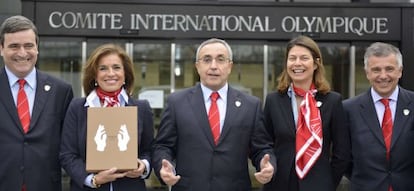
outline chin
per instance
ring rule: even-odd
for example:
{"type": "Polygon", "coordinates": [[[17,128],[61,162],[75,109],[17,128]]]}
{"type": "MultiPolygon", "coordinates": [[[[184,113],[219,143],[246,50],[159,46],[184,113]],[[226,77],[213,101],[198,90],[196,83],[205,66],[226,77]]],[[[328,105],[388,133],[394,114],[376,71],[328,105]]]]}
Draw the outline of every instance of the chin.
{"type": "Polygon", "coordinates": [[[110,88],[106,89],[102,88],[104,91],[109,92],[114,92],[120,89],[121,88],[110,88]]]}

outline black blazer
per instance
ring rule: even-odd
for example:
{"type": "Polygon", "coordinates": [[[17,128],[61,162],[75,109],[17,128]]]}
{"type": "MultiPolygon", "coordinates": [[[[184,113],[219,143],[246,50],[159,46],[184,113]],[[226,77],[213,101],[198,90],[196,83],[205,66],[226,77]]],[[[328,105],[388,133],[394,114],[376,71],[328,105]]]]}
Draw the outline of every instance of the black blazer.
{"type": "Polygon", "coordinates": [[[352,154],[352,167],[350,170],[351,190],[356,191],[370,191],[375,190],[382,191],[386,191],[391,183],[394,191],[403,191],[414,190],[414,185],[413,181],[414,173],[414,151],[413,147],[414,143],[414,93],[400,87],[398,97],[393,128],[393,132],[391,141],[390,160],[386,160],[386,150],[380,125],[372,98],[370,90],[360,95],[344,101],[344,108],[347,115],[348,128],[351,136],[352,154]]]}
{"type": "Polygon", "coordinates": [[[263,190],[268,191],[280,190],[283,191],[293,191],[297,190],[304,191],[334,191],[349,163],[349,149],[347,148],[349,140],[348,134],[344,124],[342,101],[341,95],[335,92],[331,92],[325,95],[317,93],[316,100],[321,104],[319,108],[321,116],[323,133],[323,146],[321,155],[308,174],[303,180],[298,180],[295,169],[295,162],[296,128],[292,108],[291,99],[286,93],[272,92],[267,96],[264,111],[266,127],[274,142],[274,153],[278,157],[276,174],[271,182],[264,185],[263,190]]]}
{"type": "MultiPolygon", "coordinates": [[[[86,171],[86,139],[87,117],[87,107],[84,106],[86,99],[84,98],[76,98],[70,103],[63,127],[63,134],[61,146],[60,159],[62,166],[71,178],[70,187],[70,191],[83,191],[90,190],[109,191],[109,183],[101,185],[97,190],[84,185],[84,181],[88,175],[86,171]]],[[[136,100],[132,98],[129,98],[128,106],[138,106],[138,145],[139,145],[137,158],[146,159],[151,163],[151,151],[154,133],[153,128],[153,113],[147,100],[136,100]]],[[[130,178],[127,177],[118,179],[112,183],[115,191],[127,191],[146,190],[145,181],[141,178],[130,178]]]]}
{"type": "Polygon", "coordinates": [[[7,75],[3,67],[0,71],[0,117],[0,154],[1,158],[0,167],[0,190],[20,191],[24,179],[28,191],[61,191],[61,169],[58,158],[61,133],[61,129],[66,111],[69,104],[73,97],[73,92],[71,86],[65,82],[41,71],[37,70],[37,85],[29,130],[26,135],[22,129],[15,104],[12,95],[7,75]]]}
{"type": "Polygon", "coordinates": [[[227,98],[227,108],[225,120],[218,144],[219,145],[215,146],[210,128],[200,85],[195,86],[172,94],[167,98],[167,106],[163,114],[160,126],[154,146],[153,163],[155,172],[158,178],[162,159],[166,159],[176,164],[176,173],[182,177],[172,188],[173,191],[247,191],[251,190],[251,185],[248,167],[248,156],[252,159],[254,165],[259,166],[259,163],[265,153],[269,153],[275,166],[275,158],[272,151],[271,141],[269,137],[266,133],[263,124],[263,117],[260,102],[258,98],[248,95],[229,87],[227,98]]]}

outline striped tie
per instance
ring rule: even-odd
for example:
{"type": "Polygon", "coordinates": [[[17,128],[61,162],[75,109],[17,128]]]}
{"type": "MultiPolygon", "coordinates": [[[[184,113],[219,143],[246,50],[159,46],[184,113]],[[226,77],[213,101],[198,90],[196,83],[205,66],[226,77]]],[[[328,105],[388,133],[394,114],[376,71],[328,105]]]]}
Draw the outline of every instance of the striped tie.
{"type": "MultiPolygon", "coordinates": [[[[382,105],[383,103],[385,108],[382,123],[382,130],[385,144],[386,148],[386,156],[388,161],[390,158],[390,150],[392,134],[393,125],[392,116],[389,104],[389,99],[382,98],[381,101],[382,105]]],[[[388,189],[388,191],[392,191],[393,190],[391,184],[388,189]]]]}
{"type": "Polygon", "coordinates": [[[26,82],[24,79],[18,79],[19,87],[17,98],[17,109],[20,121],[21,121],[21,124],[25,133],[29,130],[30,120],[29,106],[27,96],[24,89],[24,86],[26,82]]]}
{"type": "Polygon", "coordinates": [[[217,99],[219,98],[219,94],[217,92],[213,92],[210,97],[211,101],[211,104],[208,115],[210,127],[211,127],[212,132],[214,140],[214,143],[217,145],[219,139],[220,133],[220,118],[219,111],[217,105],[217,99]]]}

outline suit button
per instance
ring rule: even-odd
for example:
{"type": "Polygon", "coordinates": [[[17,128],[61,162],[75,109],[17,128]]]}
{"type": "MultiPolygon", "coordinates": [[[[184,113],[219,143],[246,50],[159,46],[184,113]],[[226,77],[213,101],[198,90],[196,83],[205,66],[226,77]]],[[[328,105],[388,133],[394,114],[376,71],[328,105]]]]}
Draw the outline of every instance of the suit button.
{"type": "Polygon", "coordinates": [[[24,166],[20,166],[20,171],[24,171],[24,166]]]}

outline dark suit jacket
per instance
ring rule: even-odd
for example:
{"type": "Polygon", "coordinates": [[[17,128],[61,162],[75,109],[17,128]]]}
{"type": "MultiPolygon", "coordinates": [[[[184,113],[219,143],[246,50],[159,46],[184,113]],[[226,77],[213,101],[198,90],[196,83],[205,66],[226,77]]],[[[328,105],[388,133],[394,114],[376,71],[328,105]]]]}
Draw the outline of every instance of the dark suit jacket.
{"type": "MultiPolygon", "coordinates": [[[[71,178],[70,187],[70,191],[81,191],[92,190],[109,191],[109,183],[101,185],[100,189],[95,189],[85,186],[84,182],[89,173],[86,170],[86,145],[87,111],[87,107],[84,106],[86,98],[76,98],[70,103],[63,127],[63,134],[61,146],[60,159],[62,166],[71,178]]],[[[130,97],[127,106],[138,106],[138,145],[139,145],[137,158],[144,159],[151,163],[151,151],[154,133],[153,128],[153,118],[152,111],[147,100],[136,100],[130,97]]],[[[118,179],[112,183],[113,185],[114,191],[127,191],[146,190],[145,181],[141,178],[130,178],[126,177],[118,179]]]]}
{"type": "Polygon", "coordinates": [[[302,191],[334,191],[344,172],[349,164],[350,158],[349,150],[345,147],[349,145],[349,138],[344,123],[342,102],[342,98],[338,93],[332,92],[325,95],[317,93],[316,100],[322,104],[319,106],[321,116],[323,132],[323,146],[321,155],[308,174],[303,180],[298,180],[295,169],[296,126],[294,120],[291,99],[286,93],[273,92],[268,95],[266,99],[264,111],[266,128],[273,138],[275,155],[278,157],[277,170],[275,176],[272,181],[264,186],[263,190],[268,191],[272,190],[291,191],[299,190],[302,191]]]}
{"type": "Polygon", "coordinates": [[[166,159],[176,164],[176,173],[182,177],[177,184],[171,188],[175,191],[246,191],[251,190],[251,185],[248,168],[248,156],[250,156],[254,164],[258,167],[260,161],[265,153],[269,153],[275,166],[275,158],[272,152],[271,146],[271,141],[265,131],[263,124],[263,119],[260,101],[255,97],[244,94],[239,91],[229,87],[228,92],[226,117],[217,147],[214,143],[213,138],[209,124],[202,93],[201,86],[197,84],[195,87],[189,88],[172,94],[168,97],[167,106],[163,114],[160,126],[154,146],[153,161],[154,170],[158,177],[161,166],[162,159],[166,159]],[[240,103],[239,108],[236,103],[240,103]]]}
{"type": "Polygon", "coordinates": [[[61,170],[58,157],[61,133],[61,129],[67,107],[73,97],[72,89],[70,85],[60,80],[38,70],[37,73],[37,86],[29,130],[26,135],[22,129],[15,104],[12,95],[7,75],[3,67],[0,71],[0,114],[1,118],[0,123],[0,155],[1,159],[0,166],[0,190],[20,190],[24,179],[28,191],[57,191],[61,190],[61,170]],[[43,87],[50,86],[49,92],[43,87]]]}
{"type": "Polygon", "coordinates": [[[370,90],[358,96],[344,101],[344,107],[347,115],[350,133],[351,137],[353,164],[350,175],[351,185],[351,190],[360,191],[370,191],[374,190],[381,191],[386,191],[391,183],[394,191],[403,191],[414,190],[414,184],[413,180],[414,174],[414,151],[413,147],[414,143],[414,93],[400,87],[397,103],[393,128],[393,132],[391,141],[390,160],[386,160],[386,150],[380,125],[372,98],[370,90]]]}

